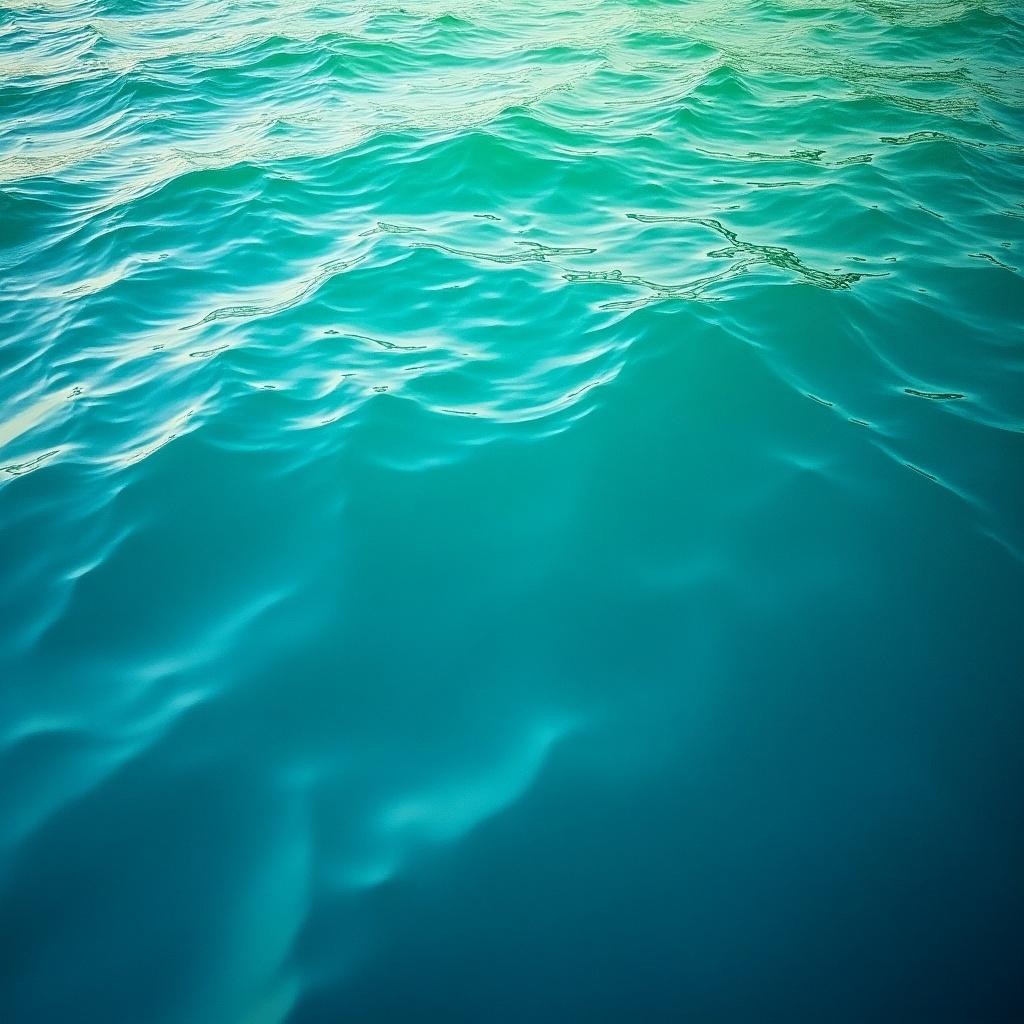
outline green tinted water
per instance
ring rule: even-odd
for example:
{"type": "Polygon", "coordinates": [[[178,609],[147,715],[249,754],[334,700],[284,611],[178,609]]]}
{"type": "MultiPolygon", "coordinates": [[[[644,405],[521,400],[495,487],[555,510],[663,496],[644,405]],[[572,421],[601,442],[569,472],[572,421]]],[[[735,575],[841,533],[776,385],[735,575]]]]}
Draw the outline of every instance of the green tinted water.
{"type": "Polygon", "coordinates": [[[235,0],[39,0],[0,6],[0,1014],[11,1022],[319,1024],[338,1021],[1017,1020],[1022,1014],[1021,603],[1024,592],[1023,18],[1016,3],[756,0],[357,4],[235,0]]]}

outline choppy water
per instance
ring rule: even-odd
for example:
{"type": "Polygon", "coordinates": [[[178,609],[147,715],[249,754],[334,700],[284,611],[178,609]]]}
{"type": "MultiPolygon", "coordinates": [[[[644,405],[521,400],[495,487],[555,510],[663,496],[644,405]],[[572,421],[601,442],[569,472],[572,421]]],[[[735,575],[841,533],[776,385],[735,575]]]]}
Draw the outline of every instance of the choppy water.
{"type": "Polygon", "coordinates": [[[10,1024],[317,1024],[336,1021],[1021,1020],[1024,470],[1024,16],[1009,0],[763,0],[375,3],[226,0],[5,0],[0,16],[0,1015],[10,1024]]]}

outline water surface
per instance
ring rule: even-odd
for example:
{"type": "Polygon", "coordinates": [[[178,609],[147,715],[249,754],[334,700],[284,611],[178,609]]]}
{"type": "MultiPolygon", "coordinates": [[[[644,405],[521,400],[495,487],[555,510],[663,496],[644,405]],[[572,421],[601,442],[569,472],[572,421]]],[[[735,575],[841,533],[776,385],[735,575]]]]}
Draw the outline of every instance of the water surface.
{"type": "Polygon", "coordinates": [[[289,0],[6,0],[0,15],[0,1018],[13,1024],[315,1024],[426,1021],[1011,1021],[1022,1017],[1024,464],[1024,17],[1011,0],[691,0],[481,0],[392,4],[289,0]]]}

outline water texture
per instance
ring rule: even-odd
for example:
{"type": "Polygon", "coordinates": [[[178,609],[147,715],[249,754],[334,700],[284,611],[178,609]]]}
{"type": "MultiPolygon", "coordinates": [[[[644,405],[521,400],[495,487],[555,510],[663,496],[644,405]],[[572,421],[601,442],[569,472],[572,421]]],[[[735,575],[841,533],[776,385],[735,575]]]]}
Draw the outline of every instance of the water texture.
{"type": "Polygon", "coordinates": [[[1011,0],[502,0],[388,3],[286,0],[4,0],[0,5],[0,1019],[11,1024],[309,1024],[436,1021],[1018,1021],[1024,1018],[1024,746],[1024,335],[1024,11],[1011,0]]]}

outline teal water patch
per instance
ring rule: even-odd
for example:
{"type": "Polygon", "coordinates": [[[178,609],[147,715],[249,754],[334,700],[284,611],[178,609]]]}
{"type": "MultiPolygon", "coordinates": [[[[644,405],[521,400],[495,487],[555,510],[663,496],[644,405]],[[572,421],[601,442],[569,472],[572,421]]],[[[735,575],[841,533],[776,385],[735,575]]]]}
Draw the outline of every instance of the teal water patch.
{"type": "Polygon", "coordinates": [[[297,0],[37,0],[0,7],[0,1020],[24,1024],[325,1024],[338,1021],[1008,1021],[1024,1015],[1019,965],[1024,917],[1020,617],[1024,595],[1024,255],[1024,22],[1014,2],[742,0],[316,4],[297,0]]]}

